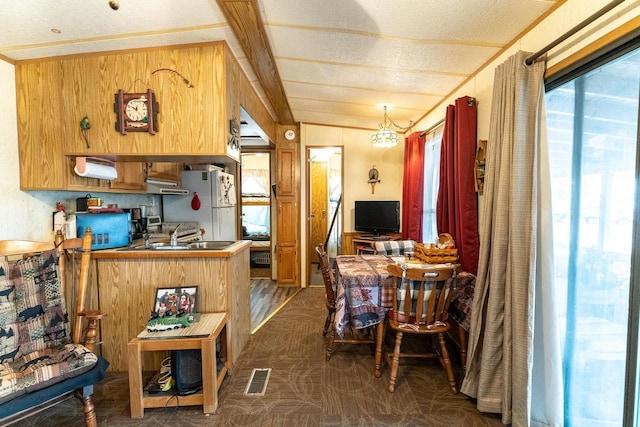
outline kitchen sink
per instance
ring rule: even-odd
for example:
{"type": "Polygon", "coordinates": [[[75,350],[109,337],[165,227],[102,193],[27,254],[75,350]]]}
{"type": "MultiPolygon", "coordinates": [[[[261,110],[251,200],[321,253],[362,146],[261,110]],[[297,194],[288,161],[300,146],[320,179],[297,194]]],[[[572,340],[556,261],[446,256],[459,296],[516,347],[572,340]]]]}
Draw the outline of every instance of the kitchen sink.
{"type": "Polygon", "coordinates": [[[164,251],[169,250],[223,250],[237,242],[235,241],[198,241],[196,242],[181,242],[176,245],[173,245],[169,242],[162,242],[150,243],[147,249],[144,244],[120,249],[121,250],[131,251],[150,250],[160,250],[164,251]]]}
{"type": "MultiPolygon", "coordinates": [[[[159,242],[157,243],[150,243],[148,249],[153,250],[188,250],[190,246],[186,243],[179,243],[175,245],[171,245],[171,243],[167,242],[159,242]]],[[[145,248],[144,245],[143,248],[145,248]]]]}
{"type": "Polygon", "coordinates": [[[199,241],[195,242],[192,242],[188,244],[189,249],[202,250],[222,250],[235,243],[235,241],[199,241]]]}

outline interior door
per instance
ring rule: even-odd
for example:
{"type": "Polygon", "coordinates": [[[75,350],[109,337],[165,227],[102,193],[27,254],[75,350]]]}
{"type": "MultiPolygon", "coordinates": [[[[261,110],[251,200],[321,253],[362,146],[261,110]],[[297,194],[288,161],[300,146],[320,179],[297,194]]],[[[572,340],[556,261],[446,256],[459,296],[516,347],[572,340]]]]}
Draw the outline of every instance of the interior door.
{"type": "Polygon", "coordinates": [[[306,245],[306,273],[307,284],[313,286],[321,286],[323,282],[318,265],[315,247],[318,243],[326,244],[325,249],[331,259],[341,253],[341,243],[343,218],[341,201],[343,192],[343,164],[342,147],[328,146],[317,146],[315,147],[307,147],[306,168],[306,216],[307,220],[306,245]]]}
{"type": "Polygon", "coordinates": [[[328,186],[327,161],[316,161],[312,159],[310,165],[310,178],[311,190],[310,188],[311,208],[310,214],[311,228],[310,237],[308,240],[309,245],[308,252],[315,255],[315,246],[320,243],[324,243],[326,239],[328,228],[328,186]]]}

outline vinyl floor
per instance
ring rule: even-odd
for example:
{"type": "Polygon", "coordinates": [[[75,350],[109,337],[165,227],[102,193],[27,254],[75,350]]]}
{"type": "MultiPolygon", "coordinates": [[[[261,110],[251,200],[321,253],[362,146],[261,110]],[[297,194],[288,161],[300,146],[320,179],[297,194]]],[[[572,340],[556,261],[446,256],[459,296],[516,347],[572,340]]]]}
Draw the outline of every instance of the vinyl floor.
{"type": "MultiPolygon", "coordinates": [[[[502,426],[498,415],[479,413],[471,399],[461,394],[455,395],[450,392],[444,372],[437,360],[431,360],[401,364],[394,394],[387,391],[389,371],[386,365],[381,378],[375,378],[373,348],[367,345],[344,345],[336,350],[330,360],[326,362],[322,329],[326,313],[323,288],[311,287],[300,291],[254,333],[229,375],[224,380],[219,396],[219,406],[216,415],[203,415],[201,407],[174,407],[175,399],[168,399],[166,408],[146,409],[143,419],[130,419],[128,380],[126,372],[109,372],[106,379],[95,387],[94,399],[99,426],[254,426],[258,427],[277,426],[440,426],[445,427],[502,426]],[[272,369],[264,396],[245,396],[244,391],[254,368],[272,369]]],[[[20,426],[57,426],[74,427],[83,425],[81,405],[74,398],[19,423],[20,426]]],[[[463,374],[458,370],[458,380],[463,374]]]]}

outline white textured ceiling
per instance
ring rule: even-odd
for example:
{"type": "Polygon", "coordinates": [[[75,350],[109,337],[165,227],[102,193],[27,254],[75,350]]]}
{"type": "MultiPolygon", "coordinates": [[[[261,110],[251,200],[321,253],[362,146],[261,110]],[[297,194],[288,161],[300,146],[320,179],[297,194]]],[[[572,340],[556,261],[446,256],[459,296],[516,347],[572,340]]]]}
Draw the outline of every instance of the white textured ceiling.
{"type": "MultiPolygon", "coordinates": [[[[257,0],[263,22],[294,119],[299,122],[371,129],[377,129],[382,117],[381,104],[391,105],[390,117],[403,127],[421,118],[526,28],[555,4],[555,0],[257,0]]],[[[14,60],[103,51],[226,40],[268,108],[275,115],[245,54],[215,0],[119,0],[119,10],[111,10],[107,0],[3,0],[0,12],[0,54],[14,60]]]]}

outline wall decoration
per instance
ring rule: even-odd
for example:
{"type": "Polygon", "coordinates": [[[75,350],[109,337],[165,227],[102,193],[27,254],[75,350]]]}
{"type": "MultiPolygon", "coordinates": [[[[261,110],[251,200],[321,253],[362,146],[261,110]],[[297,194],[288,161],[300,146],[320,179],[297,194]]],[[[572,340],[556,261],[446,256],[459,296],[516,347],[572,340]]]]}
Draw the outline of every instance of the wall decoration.
{"type": "Polygon", "coordinates": [[[117,118],[116,125],[116,130],[125,136],[127,132],[147,132],[152,135],[156,134],[158,130],[157,121],[157,116],[159,108],[153,90],[149,89],[143,93],[128,93],[121,89],[115,95],[114,109],[117,118]]]}
{"type": "Polygon", "coordinates": [[[154,70],[151,74],[153,75],[158,72],[162,72],[166,71],[178,76],[179,76],[188,88],[193,88],[194,86],[191,81],[182,75],[182,74],[175,70],[167,68],[162,68],[154,70]]]}
{"type": "Polygon", "coordinates": [[[381,181],[379,178],[379,173],[377,169],[376,170],[375,165],[374,164],[371,170],[370,168],[368,183],[371,184],[372,194],[376,193],[375,192],[375,185],[376,183],[380,183],[381,181]]]}
{"type": "Polygon", "coordinates": [[[90,124],[89,120],[87,116],[85,116],[81,119],[80,123],[81,133],[86,144],[87,149],[90,149],[90,144],[88,138],[87,132],[90,128],[90,124]]]}
{"type": "Polygon", "coordinates": [[[235,117],[230,120],[228,141],[227,144],[230,149],[236,151],[240,149],[240,127],[237,119],[235,117]]]}
{"type": "Polygon", "coordinates": [[[486,150],[487,140],[479,140],[477,144],[476,150],[475,163],[474,173],[475,181],[475,191],[479,193],[483,193],[483,186],[484,182],[485,170],[486,150]]]}

